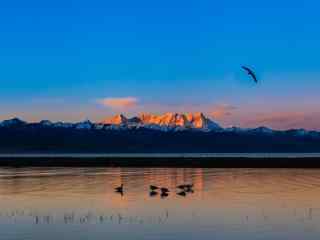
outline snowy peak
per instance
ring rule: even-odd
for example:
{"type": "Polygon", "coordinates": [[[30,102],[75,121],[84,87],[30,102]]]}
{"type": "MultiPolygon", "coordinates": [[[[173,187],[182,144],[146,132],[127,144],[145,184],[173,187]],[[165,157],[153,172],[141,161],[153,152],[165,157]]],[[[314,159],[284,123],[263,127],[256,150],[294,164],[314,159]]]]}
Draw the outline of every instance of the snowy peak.
{"type": "Polygon", "coordinates": [[[42,120],[38,123],[41,125],[46,126],[51,126],[54,124],[49,120],[42,120]]]}
{"type": "Polygon", "coordinates": [[[85,120],[87,121],[77,123],[75,127],[77,129],[91,129],[93,125],[89,120],[85,120]]]}
{"type": "Polygon", "coordinates": [[[273,132],[275,131],[267,127],[263,126],[260,126],[262,127],[259,127],[252,129],[249,130],[250,132],[255,133],[272,134],[275,133],[273,132]]]}
{"type": "Polygon", "coordinates": [[[137,117],[133,117],[127,120],[127,122],[131,124],[138,124],[142,123],[141,119],[137,117]]]}
{"type": "Polygon", "coordinates": [[[219,125],[208,118],[206,117],[205,116],[203,113],[199,112],[200,113],[190,114],[190,113],[186,116],[188,120],[193,126],[194,128],[209,129],[207,130],[214,129],[221,129],[221,127],[219,125]]]}
{"type": "Polygon", "coordinates": [[[13,118],[11,119],[10,119],[2,121],[0,125],[5,127],[14,126],[20,126],[25,124],[27,123],[23,121],[18,118],[13,118]]]}
{"type": "Polygon", "coordinates": [[[188,127],[189,124],[184,114],[173,113],[169,112],[170,113],[165,113],[164,115],[160,116],[159,115],[160,125],[176,127],[177,126],[184,127],[188,127]]]}
{"type": "Polygon", "coordinates": [[[128,122],[128,120],[124,115],[120,114],[115,116],[114,116],[110,118],[108,118],[102,121],[102,123],[107,124],[118,125],[127,124],[128,122]]]}
{"type": "Polygon", "coordinates": [[[184,114],[173,113],[169,112],[162,115],[146,114],[145,113],[140,115],[139,117],[142,123],[146,125],[150,125],[169,126],[174,127],[178,126],[183,127],[188,127],[189,124],[184,114]]]}

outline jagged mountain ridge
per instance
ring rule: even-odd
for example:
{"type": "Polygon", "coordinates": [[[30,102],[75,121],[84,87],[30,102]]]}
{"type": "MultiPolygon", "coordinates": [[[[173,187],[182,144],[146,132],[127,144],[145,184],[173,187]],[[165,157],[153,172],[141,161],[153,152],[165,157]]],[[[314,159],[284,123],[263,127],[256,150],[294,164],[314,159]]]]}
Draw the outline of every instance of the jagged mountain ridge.
{"type": "Polygon", "coordinates": [[[178,113],[173,113],[169,112],[162,115],[158,115],[146,113],[143,113],[138,116],[131,118],[127,118],[122,114],[106,119],[101,123],[106,124],[116,125],[131,126],[142,126],[152,128],[160,128],[158,129],[165,128],[163,129],[172,128],[197,129],[204,130],[214,130],[223,129],[219,125],[210,119],[206,117],[203,113],[190,113],[186,114],[178,113]]]}
{"type": "Polygon", "coordinates": [[[83,129],[90,130],[121,130],[123,131],[133,129],[147,129],[166,132],[169,131],[188,131],[188,130],[204,132],[219,132],[243,134],[274,135],[274,134],[285,133],[299,137],[307,136],[315,138],[320,138],[320,132],[316,131],[310,131],[303,129],[275,130],[263,126],[255,128],[243,128],[235,127],[223,128],[217,123],[208,118],[202,113],[191,113],[187,114],[177,113],[166,113],[162,115],[158,115],[146,113],[143,113],[135,117],[129,118],[121,114],[105,119],[103,121],[94,123],[88,120],[81,122],[74,123],[58,121],[59,122],[53,122],[49,120],[42,120],[39,122],[35,122],[29,123],[18,118],[13,118],[0,122],[0,128],[31,127],[58,128],[71,129],[75,129],[79,130],[83,129]]]}
{"type": "Polygon", "coordinates": [[[135,117],[128,118],[121,114],[115,116],[110,118],[105,119],[101,124],[107,124],[119,126],[122,126],[122,128],[143,127],[151,129],[162,130],[197,130],[204,131],[227,132],[244,133],[253,134],[272,135],[278,133],[289,133],[295,136],[305,136],[320,137],[320,132],[312,130],[311,131],[302,129],[275,130],[264,126],[260,126],[255,128],[246,128],[234,127],[222,128],[219,124],[207,117],[201,112],[184,114],[182,113],[174,113],[170,112],[162,115],[158,115],[147,113],[143,113],[135,117]]]}

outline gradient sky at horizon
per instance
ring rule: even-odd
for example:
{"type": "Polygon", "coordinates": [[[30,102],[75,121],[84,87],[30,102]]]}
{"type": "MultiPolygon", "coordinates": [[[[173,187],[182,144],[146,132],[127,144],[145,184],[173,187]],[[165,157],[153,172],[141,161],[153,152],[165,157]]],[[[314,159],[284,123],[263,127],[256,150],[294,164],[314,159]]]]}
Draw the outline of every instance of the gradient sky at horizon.
{"type": "Polygon", "coordinates": [[[158,113],[169,111],[203,111],[225,126],[232,125],[247,127],[262,125],[278,128],[297,128],[320,129],[320,112],[319,108],[320,72],[318,56],[320,56],[320,20],[318,13],[320,2],[309,0],[304,1],[274,0],[266,1],[202,1],[164,0],[160,2],[141,0],[134,1],[68,0],[45,1],[39,0],[12,0],[0,2],[0,119],[16,116],[29,120],[50,119],[54,120],[79,121],[87,118],[96,121],[112,114],[122,112],[132,115],[140,111],[158,113]],[[260,81],[257,86],[242,70],[240,65],[246,65],[255,69],[260,81]]]}

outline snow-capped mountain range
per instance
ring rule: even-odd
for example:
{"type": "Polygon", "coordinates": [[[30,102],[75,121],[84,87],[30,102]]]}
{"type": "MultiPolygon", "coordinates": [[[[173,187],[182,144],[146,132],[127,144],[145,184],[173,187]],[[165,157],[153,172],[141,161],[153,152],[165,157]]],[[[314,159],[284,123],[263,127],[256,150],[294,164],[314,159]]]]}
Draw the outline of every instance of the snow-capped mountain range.
{"type": "Polygon", "coordinates": [[[190,129],[203,131],[222,130],[222,128],[216,123],[205,116],[201,113],[188,114],[172,113],[167,113],[162,115],[158,115],[143,113],[136,117],[128,118],[121,114],[108,118],[107,118],[100,122],[94,123],[88,120],[81,122],[76,123],[60,122],[52,122],[48,120],[43,120],[38,123],[28,123],[24,121],[17,118],[1,121],[0,126],[5,127],[20,125],[33,124],[39,124],[43,126],[50,127],[74,128],[79,129],[122,129],[143,128],[154,129],[163,131],[176,130],[186,130],[190,129]]]}
{"type": "Polygon", "coordinates": [[[217,123],[207,117],[202,113],[190,113],[186,114],[182,113],[174,113],[170,112],[162,115],[158,115],[146,113],[143,113],[135,117],[129,118],[121,114],[105,119],[103,121],[94,123],[88,120],[76,123],[64,122],[52,122],[48,120],[43,120],[36,123],[29,123],[17,118],[10,119],[0,122],[0,127],[31,126],[36,126],[58,128],[88,129],[105,130],[117,130],[140,129],[142,128],[163,131],[189,131],[187,130],[206,132],[227,132],[244,133],[268,135],[276,133],[285,132],[295,136],[305,136],[320,137],[320,132],[314,131],[310,131],[303,129],[294,129],[282,131],[270,129],[266,127],[250,128],[241,128],[237,127],[223,128],[217,123]]]}

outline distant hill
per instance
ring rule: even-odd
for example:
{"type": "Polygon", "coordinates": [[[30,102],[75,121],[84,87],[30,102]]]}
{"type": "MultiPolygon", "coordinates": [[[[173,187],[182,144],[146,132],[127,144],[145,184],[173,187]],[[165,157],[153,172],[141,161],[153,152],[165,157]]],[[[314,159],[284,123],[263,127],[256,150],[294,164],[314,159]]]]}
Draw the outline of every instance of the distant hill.
{"type": "Polygon", "coordinates": [[[158,117],[146,115],[129,119],[121,115],[100,123],[93,123],[89,121],[75,123],[53,122],[46,120],[35,123],[28,123],[16,118],[0,122],[0,152],[5,153],[206,153],[223,152],[227,153],[246,152],[320,152],[320,133],[315,131],[307,131],[303,129],[295,129],[283,131],[278,131],[263,127],[251,129],[234,128],[223,128],[200,113],[195,115],[168,114],[158,117]]]}

